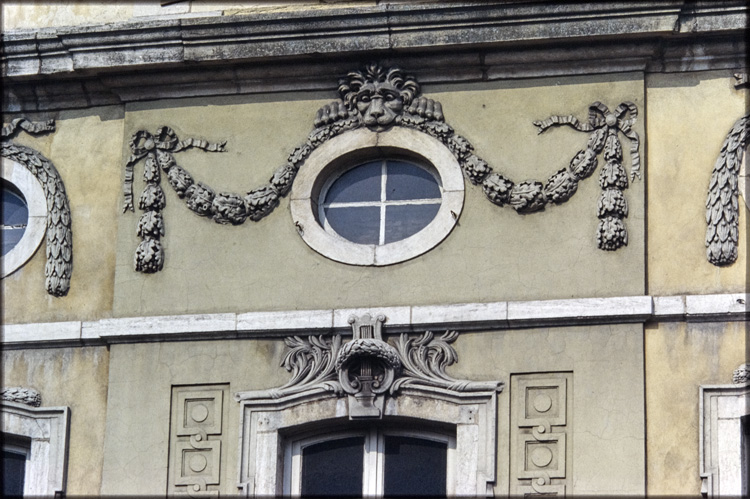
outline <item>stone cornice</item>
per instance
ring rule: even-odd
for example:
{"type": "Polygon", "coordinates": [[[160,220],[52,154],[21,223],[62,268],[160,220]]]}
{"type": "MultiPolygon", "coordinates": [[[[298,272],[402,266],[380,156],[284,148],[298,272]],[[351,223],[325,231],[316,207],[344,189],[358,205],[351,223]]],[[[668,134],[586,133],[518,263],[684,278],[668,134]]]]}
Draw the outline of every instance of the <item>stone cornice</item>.
{"type": "Polygon", "coordinates": [[[378,58],[407,67],[425,83],[627,71],[683,71],[713,69],[736,69],[745,65],[744,35],[749,7],[741,0],[690,3],[662,0],[643,2],[551,2],[530,0],[523,2],[474,2],[413,4],[383,4],[373,7],[310,10],[269,14],[196,17],[134,21],[104,25],[8,32],[3,35],[2,70],[5,90],[4,107],[7,112],[87,107],[161,98],[334,88],[338,76],[349,69],[352,61],[378,58]]]}
{"type": "Polygon", "coordinates": [[[694,322],[716,322],[747,321],[749,316],[747,303],[750,295],[743,293],[708,295],[644,296],[480,303],[465,303],[445,305],[401,306],[348,309],[203,314],[102,319],[98,320],[24,324],[7,324],[2,327],[2,347],[8,349],[111,344],[120,343],[210,339],[263,338],[336,332],[345,335],[351,333],[350,316],[367,314],[387,316],[386,333],[419,332],[430,329],[435,330],[453,329],[459,331],[474,331],[524,328],[681,321],[694,322]]]}

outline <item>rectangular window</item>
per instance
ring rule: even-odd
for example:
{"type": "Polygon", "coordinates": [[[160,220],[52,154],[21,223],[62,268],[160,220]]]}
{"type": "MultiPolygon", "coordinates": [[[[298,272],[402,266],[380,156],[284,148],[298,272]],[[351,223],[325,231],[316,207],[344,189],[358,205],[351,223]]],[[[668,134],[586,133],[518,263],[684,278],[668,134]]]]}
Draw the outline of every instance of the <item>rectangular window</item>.
{"type": "Polygon", "coordinates": [[[22,497],[24,491],[26,470],[30,452],[30,444],[19,438],[8,438],[8,435],[3,434],[4,441],[3,446],[2,493],[3,491],[3,497],[22,497]]]}
{"type": "Polygon", "coordinates": [[[452,455],[455,450],[455,436],[423,431],[390,430],[386,428],[376,427],[364,430],[321,434],[296,439],[287,444],[286,475],[284,494],[299,497],[445,497],[453,490],[451,467],[452,455]]]}
{"type": "Polygon", "coordinates": [[[741,456],[742,482],[742,486],[741,493],[743,497],[747,497],[750,490],[750,415],[741,417],[742,437],[742,452],[741,456]]]}

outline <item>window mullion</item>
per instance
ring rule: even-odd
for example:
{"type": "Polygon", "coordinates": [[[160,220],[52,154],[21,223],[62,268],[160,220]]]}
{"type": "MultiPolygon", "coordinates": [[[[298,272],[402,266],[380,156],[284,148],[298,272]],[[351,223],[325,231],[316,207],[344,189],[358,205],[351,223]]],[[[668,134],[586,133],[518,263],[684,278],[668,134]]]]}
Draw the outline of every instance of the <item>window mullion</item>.
{"type": "Polygon", "coordinates": [[[382,443],[379,438],[379,434],[375,428],[369,430],[365,443],[365,456],[363,486],[363,497],[382,497],[383,493],[381,456],[382,450],[382,443]]]}
{"type": "Polygon", "coordinates": [[[387,183],[387,160],[383,160],[381,167],[381,188],[380,199],[381,203],[380,210],[379,246],[385,244],[385,227],[386,205],[387,183]]]}

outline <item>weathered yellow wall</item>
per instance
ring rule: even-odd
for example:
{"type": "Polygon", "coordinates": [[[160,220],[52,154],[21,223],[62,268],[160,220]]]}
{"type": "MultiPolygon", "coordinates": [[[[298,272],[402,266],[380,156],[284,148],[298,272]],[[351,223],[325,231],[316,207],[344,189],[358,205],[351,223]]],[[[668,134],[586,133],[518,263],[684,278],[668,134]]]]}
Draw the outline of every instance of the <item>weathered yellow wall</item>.
{"type": "Polygon", "coordinates": [[[86,1],[64,0],[51,2],[47,0],[17,0],[2,3],[2,16],[3,30],[30,29],[95,24],[103,24],[133,20],[141,20],[157,16],[178,16],[186,14],[235,15],[258,13],[272,13],[308,9],[316,9],[376,6],[376,0],[357,0],[328,2],[324,0],[308,0],[225,2],[210,0],[186,0],[163,6],[159,0],[141,0],[137,2],[86,1]]]}
{"type": "MultiPolygon", "coordinates": [[[[740,230],[737,262],[727,267],[717,267],[707,262],[705,243],[705,202],[712,169],[727,134],[736,121],[747,113],[748,91],[733,88],[735,81],[729,70],[687,74],[656,74],[647,76],[648,190],[648,294],[659,295],[747,292],[747,238],[748,211],[744,200],[740,198],[740,230]]],[[[699,456],[699,386],[707,384],[730,384],[732,372],[746,359],[746,323],[662,323],[649,325],[645,335],[648,480],[648,494],[700,495],[699,456]]]]}
{"type": "Polygon", "coordinates": [[[709,263],[706,258],[705,237],[706,230],[705,203],[712,170],[725,138],[734,123],[748,112],[748,91],[734,89],[735,81],[730,71],[681,74],[654,74],[647,77],[648,189],[648,293],[654,295],[691,294],[742,292],[747,290],[747,272],[748,208],[740,198],[740,224],[738,258],[731,266],[720,268],[709,263]]]}
{"type": "Polygon", "coordinates": [[[572,372],[572,382],[567,395],[572,398],[572,410],[568,417],[568,483],[566,494],[593,497],[601,495],[640,496],[644,495],[645,441],[644,424],[642,325],[637,324],[550,328],[537,328],[479,333],[462,333],[454,344],[458,355],[458,363],[449,370],[451,375],[459,379],[506,381],[506,386],[498,398],[497,471],[498,483],[495,489],[496,495],[503,496],[514,491],[506,481],[509,473],[510,433],[513,429],[509,428],[511,400],[519,403],[518,394],[513,393],[510,381],[511,375],[538,372],[572,372]]]}
{"type": "Polygon", "coordinates": [[[65,111],[58,113],[55,132],[34,137],[22,131],[12,140],[35,149],[53,162],[63,180],[70,203],[73,235],[73,270],[68,296],[57,298],[46,293],[44,268],[46,263],[45,244],[44,240],[30,261],[14,273],[2,279],[2,323],[49,322],[96,319],[111,316],[114,278],[115,252],[121,185],[119,180],[122,158],[123,120],[119,109],[112,107],[95,109],[83,112],[65,111]]]}
{"type": "Polygon", "coordinates": [[[221,467],[221,494],[237,494],[238,459],[237,445],[240,419],[239,404],[231,397],[238,391],[271,388],[283,385],[290,377],[280,365],[285,346],[282,340],[230,340],[225,341],[171,342],[112,345],[111,350],[109,396],[101,495],[162,495],[167,489],[171,392],[172,385],[229,383],[229,398],[223,402],[228,415],[228,424],[221,434],[226,458],[221,467]],[[119,414],[127,414],[127,424],[120,418],[119,414]]]}
{"type": "MultiPolygon", "coordinates": [[[[597,201],[601,191],[596,174],[580,183],[574,198],[559,206],[549,206],[542,212],[521,216],[509,207],[498,208],[487,200],[481,188],[466,182],[466,201],[457,226],[443,242],[428,253],[407,262],[379,268],[346,265],[326,259],[309,248],[296,232],[286,197],[271,215],[256,223],[248,220],[241,226],[219,225],[190,211],[165,180],[161,181],[166,194],[164,250],[164,270],[147,276],[133,271],[133,255],[139,241],[134,231],[141,211],[121,215],[119,224],[114,316],[161,315],[165,314],[423,304],[600,296],[641,295],[645,287],[643,181],[633,182],[625,192],[631,206],[628,218],[629,245],[612,253],[596,248],[597,201]]],[[[587,144],[588,135],[568,128],[550,129],[540,137],[531,122],[556,114],[574,114],[586,120],[589,104],[601,99],[612,108],[630,99],[643,108],[643,82],[637,74],[612,77],[556,78],[510,83],[451,85],[424,89],[424,94],[442,102],[448,123],[475,145],[477,154],[487,160],[493,168],[518,183],[529,178],[545,182],[587,144]]],[[[128,137],[141,128],[154,132],[160,125],[172,126],[180,139],[198,137],[213,141],[227,140],[227,153],[214,153],[192,150],[175,154],[176,161],[196,179],[219,191],[243,193],[266,184],[274,171],[307,136],[317,109],[336,97],[328,93],[285,94],[193,99],[135,104],[127,106],[125,132],[128,137]]],[[[143,188],[141,164],[136,165],[135,200],[143,188]]],[[[641,120],[635,126],[643,134],[641,120]]]]}
{"type": "Polygon", "coordinates": [[[41,393],[42,405],[49,407],[67,406],[71,408],[67,482],[66,494],[70,496],[98,496],[100,492],[101,477],[104,452],[104,436],[108,385],[109,353],[107,347],[83,347],[79,348],[56,348],[32,350],[5,350],[2,355],[2,386],[11,387],[18,386],[35,389],[41,393]]]}
{"type": "Polygon", "coordinates": [[[647,493],[654,496],[667,495],[700,497],[699,452],[699,386],[713,384],[732,384],[732,371],[746,361],[746,347],[747,323],[675,323],[652,324],[646,327],[645,337],[646,407],[647,437],[647,493]]]}

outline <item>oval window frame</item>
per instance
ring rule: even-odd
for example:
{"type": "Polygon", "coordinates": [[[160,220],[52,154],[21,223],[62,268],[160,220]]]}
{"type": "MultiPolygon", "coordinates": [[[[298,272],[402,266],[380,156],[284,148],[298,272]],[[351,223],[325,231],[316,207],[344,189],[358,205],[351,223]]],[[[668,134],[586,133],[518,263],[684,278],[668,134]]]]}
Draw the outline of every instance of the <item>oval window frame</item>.
{"type": "Polygon", "coordinates": [[[3,180],[11,184],[23,194],[28,208],[29,217],[26,230],[19,241],[6,255],[2,256],[2,270],[0,278],[4,278],[12,274],[30,260],[40,246],[46,232],[48,207],[45,193],[41,185],[34,175],[24,166],[13,160],[3,157],[1,175],[3,180]]]}
{"type": "Polygon", "coordinates": [[[293,220],[302,238],[313,250],[330,259],[342,263],[361,266],[386,266],[409,260],[428,252],[445,239],[455,226],[462,211],[464,200],[464,180],[458,161],[448,148],[436,139],[426,134],[406,128],[395,127],[385,132],[374,132],[364,128],[346,132],[329,140],[314,150],[301,167],[294,182],[290,196],[290,208],[293,220]],[[318,221],[318,200],[323,187],[329,179],[367,160],[387,158],[393,156],[409,159],[416,162],[430,165],[437,173],[441,187],[442,202],[436,216],[425,228],[413,235],[402,240],[382,245],[358,244],[326,231],[318,221]]]}

